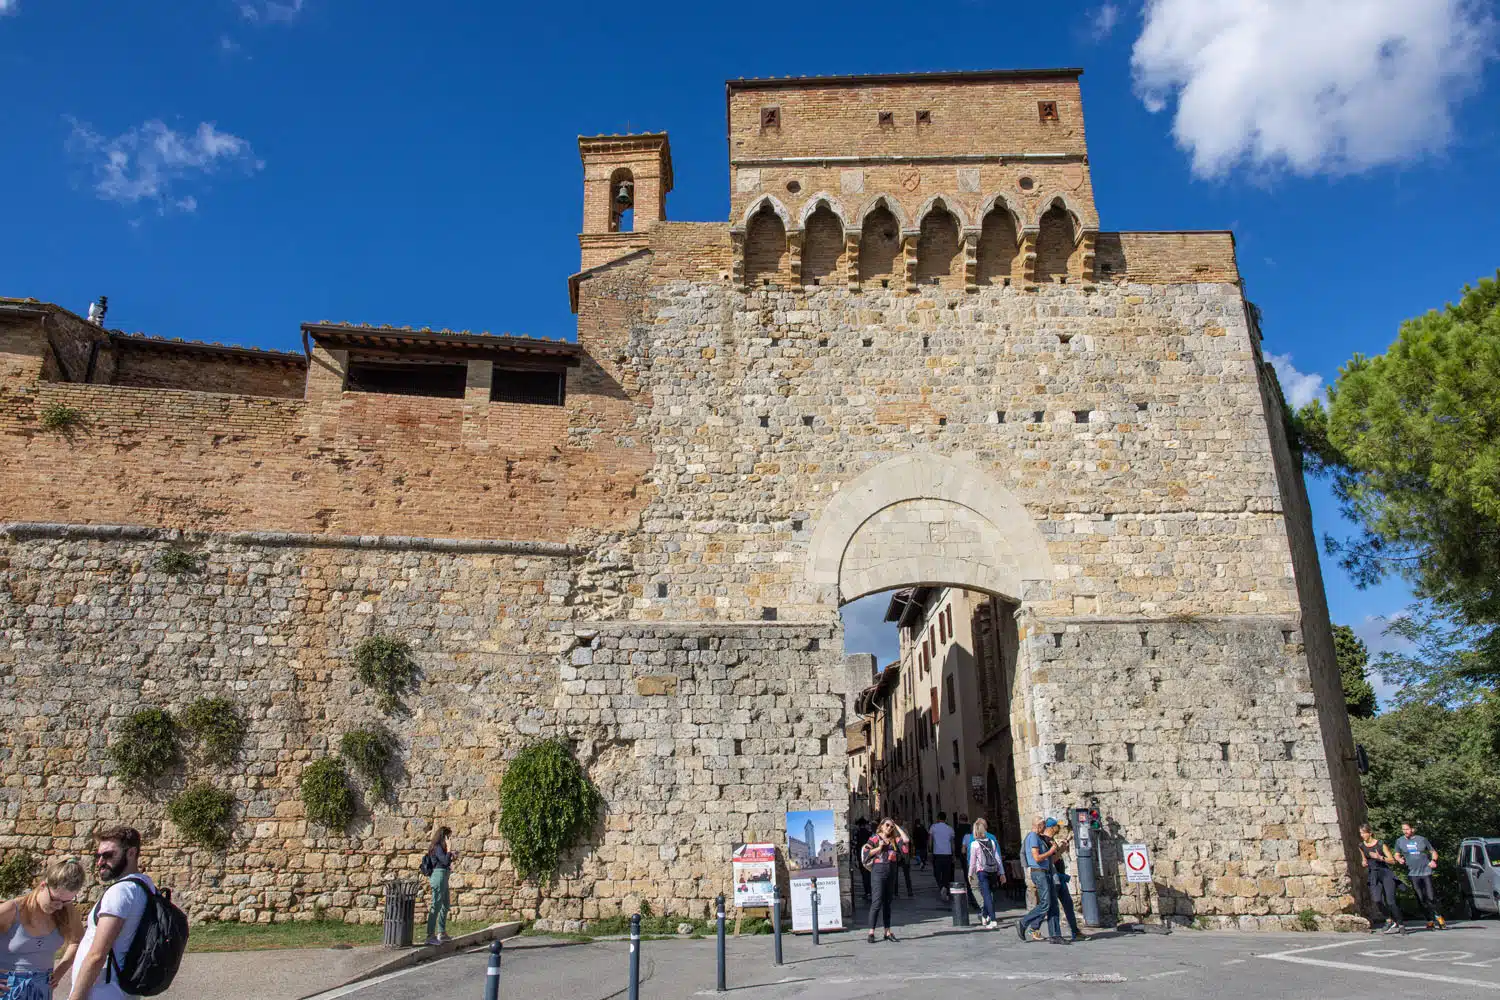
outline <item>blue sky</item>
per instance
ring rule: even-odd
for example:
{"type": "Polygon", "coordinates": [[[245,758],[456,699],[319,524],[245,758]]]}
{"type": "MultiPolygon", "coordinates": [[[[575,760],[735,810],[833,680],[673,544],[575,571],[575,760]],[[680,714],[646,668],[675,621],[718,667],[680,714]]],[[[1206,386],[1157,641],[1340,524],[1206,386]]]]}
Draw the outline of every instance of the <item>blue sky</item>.
{"type": "MultiPolygon", "coordinates": [[[[723,84],[728,77],[1081,65],[1093,178],[1104,229],[1234,228],[1248,296],[1263,308],[1267,351],[1281,356],[1287,389],[1305,396],[1354,352],[1381,352],[1403,319],[1454,298],[1463,284],[1495,271],[1500,144],[1492,8],[1465,0],[1174,0],[1026,5],[970,0],[924,9],[873,0],[821,27],[816,17],[753,19],[741,8],[694,4],[524,6],[450,0],[420,5],[382,0],[0,1],[0,121],[8,141],[0,165],[7,238],[0,241],[0,294],[32,296],[83,311],[99,293],[111,297],[110,325],[170,336],[292,348],[300,322],[327,319],[572,336],[564,278],[577,267],[581,179],[574,137],[581,133],[669,130],[676,177],[669,218],[726,219],[728,199],[723,84]]],[[[1324,560],[1334,620],[1361,625],[1406,603],[1400,586],[1360,592],[1324,560]]],[[[1319,531],[1342,531],[1324,488],[1313,485],[1319,531]]],[[[856,613],[850,646],[890,641],[869,633],[856,613]]]]}

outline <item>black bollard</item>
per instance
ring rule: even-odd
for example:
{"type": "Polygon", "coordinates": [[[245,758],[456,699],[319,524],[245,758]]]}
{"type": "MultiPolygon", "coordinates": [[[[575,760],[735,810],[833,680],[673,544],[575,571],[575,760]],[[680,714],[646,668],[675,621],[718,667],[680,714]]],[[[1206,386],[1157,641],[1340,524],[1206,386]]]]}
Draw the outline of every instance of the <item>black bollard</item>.
{"type": "Polygon", "coordinates": [[[628,986],[628,1000],[639,1000],[639,981],[641,940],[640,935],[640,914],[631,915],[630,924],[629,977],[628,986]]]}
{"type": "Polygon", "coordinates": [[[498,1000],[501,972],[502,942],[497,939],[491,944],[484,994],[484,1000],[498,1000]]]}
{"type": "Polygon", "coordinates": [[[965,884],[956,880],[950,887],[950,897],[952,909],[952,925],[956,927],[969,926],[968,898],[965,884]]]}
{"type": "Polygon", "coordinates": [[[726,935],[725,898],[721,893],[716,899],[717,923],[717,992],[723,992],[727,991],[726,978],[726,958],[725,953],[726,935]]]}
{"type": "Polygon", "coordinates": [[[774,895],[771,907],[774,944],[774,965],[779,966],[783,965],[781,914],[781,907],[779,895],[774,895]]]}
{"type": "Polygon", "coordinates": [[[813,946],[818,946],[820,942],[819,914],[818,916],[819,903],[818,880],[813,877],[810,898],[811,907],[812,939],[813,946]]]}

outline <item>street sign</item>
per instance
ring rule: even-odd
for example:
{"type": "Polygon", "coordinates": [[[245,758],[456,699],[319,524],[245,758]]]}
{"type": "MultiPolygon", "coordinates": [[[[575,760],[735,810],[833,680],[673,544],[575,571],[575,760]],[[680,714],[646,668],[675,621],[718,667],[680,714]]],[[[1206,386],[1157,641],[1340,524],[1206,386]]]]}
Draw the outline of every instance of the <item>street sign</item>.
{"type": "Polygon", "coordinates": [[[1149,848],[1144,844],[1125,844],[1123,848],[1123,856],[1128,883],[1148,883],[1152,882],[1149,848]]]}

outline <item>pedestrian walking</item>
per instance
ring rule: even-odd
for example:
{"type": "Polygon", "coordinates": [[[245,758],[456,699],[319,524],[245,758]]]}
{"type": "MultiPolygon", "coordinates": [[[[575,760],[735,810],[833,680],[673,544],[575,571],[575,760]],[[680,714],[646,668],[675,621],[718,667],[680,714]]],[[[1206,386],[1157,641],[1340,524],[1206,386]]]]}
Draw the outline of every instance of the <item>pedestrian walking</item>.
{"type": "Polygon", "coordinates": [[[1047,940],[1056,943],[1063,943],[1060,931],[1058,905],[1053,886],[1053,858],[1056,852],[1055,845],[1049,846],[1042,836],[1046,830],[1057,825],[1055,820],[1037,816],[1031,830],[1023,842],[1022,858],[1037,894],[1037,904],[1017,922],[1018,937],[1024,941],[1030,935],[1032,940],[1042,940],[1040,929],[1044,920],[1048,923],[1050,933],[1047,940]]]}
{"type": "Polygon", "coordinates": [[[897,862],[900,874],[904,881],[908,898],[913,898],[914,894],[911,881],[911,863],[910,850],[900,855],[897,862]]]}
{"type": "MultiPolygon", "coordinates": [[[[852,834],[854,843],[862,846],[869,838],[872,832],[868,822],[863,816],[856,821],[852,834]]],[[[869,869],[861,864],[859,868],[863,891],[863,899],[868,902],[871,898],[871,877],[869,869]]]]}
{"type": "Polygon", "coordinates": [[[1082,937],[1077,921],[1074,904],[1070,890],[1071,875],[1067,872],[1066,857],[1071,848],[1071,834],[1059,825],[1044,831],[1043,838],[1049,847],[1055,847],[1053,858],[1053,887],[1058,906],[1070,929],[1070,940],[1077,943],[1082,937]]]}
{"type": "Polygon", "coordinates": [[[450,906],[449,878],[452,865],[457,859],[457,854],[450,851],[449,838],[452,832],[448,826],[439,826],[424,857],[422,870],[428,877],[432,895],[427,924],[427,938],[424,945],[431,946],[452,940],[446,932],[446,923],[450,906]]]}
{"type": "Polygon", "coordinates": [[[927,868],[927,846],[928,836],[927,829],[919,818],[912,826],[909,831],[911,836],[913,852],[919,869],[927,868]]]}
{"type": "Polygon", "coordinates": [[[872,871],[873,895],[869,910],[868,943],[875,944],[877,919],[884,923],[884,940],[893,942],[898,941],[891,929],[890,917],[892,901],[896,888],[896,866],[900,857],[910,851],[910,838],[891,818],[885,818],[878,826],[875,833],[862,848],[861,862],[872,871]]]}
{"type": "Polygon", "coordinates": [[[1368,824],[1362,824],[1359,829],[1361,837],[1360,846],[1362,865],[1367,871],[1367,881],[1372,899],[1378,910],[1383,911],[1388,921],[1383,933],[1405,934],[1404,918],[1397,903],[1395,877],[1392,869],[1397,860],[1388,846],[1374,836],[1372,829],[1368,824]]]}
{"type": "Polygon", "coordinates": [[[1405,860],[1412,887],[1420,906],[1424,908],[1427,916],[1426,929],[1445,929],[1445,920],[1438,912],[1433,888],[1432,875],[1438,864],[1438,853],[1424,836],[1415,833],[1414,825],[1406,821],[1402,826],[1403,835],[1395,841],[1395,853],[1405,860]]]}
{"type": "Polygon", "coordinates": [[[40,882],[26,895],[0,903],[0,991],[0,1000],[48,1000],[68,963],[72,961],[84,932],[83,921],[74,903],[85,882],[85,869],[74,859],[64,859],[48,865],[40,882]]]}
{"type": "Polygon", "coordinates": [[[938,820],[929,830],[933,872],[943,900],[947,901],[954,871],[953,860],[955,843],[954,830],[946,821],[946,813],[940,810],[937,815],[938,820]]]}
{"type": "Polygon", "coordinates": [[[982,902],[980,913],[982,926],[986,929],[993,929],[997,926],[995,916],[994,893],[1005,879],[1000,859],[999,843],[994,836],[989,834],[986,820],[979,818],[974,821],[967,863],[967,870],[970,880],[978,885],[982,902]]]}
{"type": "Polygon", "coordinates": [[[139,870],[141,838],[137,829],[125,826],[104,828],[95,834],[96,875],[101,882],[109,883],[98,902],[89,912],[73,965],[70,1000],[126,1000],[129,996],[119,983],[127,955],[157,888],[153,880],[139,870]]]}

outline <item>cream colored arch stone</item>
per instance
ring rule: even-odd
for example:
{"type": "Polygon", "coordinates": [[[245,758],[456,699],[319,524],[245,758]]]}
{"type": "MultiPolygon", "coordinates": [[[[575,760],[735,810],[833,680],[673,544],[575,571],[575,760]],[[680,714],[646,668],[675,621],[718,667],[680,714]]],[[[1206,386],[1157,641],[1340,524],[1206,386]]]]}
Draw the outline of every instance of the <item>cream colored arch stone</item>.
{"type": "Polygon", "coordinates": [[[751,219],[766,205],[770,205],[775,214],[780,218],[787,232],[792,232],[794,228],[791,215],[782,203],[771,194],[762,194],[748,205],[744,213],[739,227],[748,230],[751,219]]]}
{"type": "Polygon", "coordinates": [[[883,204],[894,216],[902,233],[916,232],[911,225],[899,200],[885,193],[873,195],[860,209],[856,221],[858,229],[862,231],[866,218],[883,204]]]}
{"type": "Polygon", "coordinates": [[[807,582],[815,588],[835,588],[840,604],[877,591],[915,583],[929,583],[959,586],[1022,599],[1027,581],[1051,581],[1055,573],[1043,537],[1022,504],[994,479],[969,463],[929,452],[897,457],[874,467],[841,489],[820,515],[811,537],[806,567],[807,582]]]}
{"type": "Polygon", "coordinates": [[[972,224],[960,204],[950,196],[943,194],[936,194],[923,203],[916,216],[918,229],[928,215],[940,205],[946,211],[956,219],[960,232],[969,229],[972,224]]]}
{"type": "Polygon", "coordinates": [[[1083,218],[1073,201],[1065,194],[1059,192],[1044,195],[1036,204],[1034,216],[1028,226],[1029,229],[1038,230],[1043,216],[1054,207],[1060,205],[1072,219],[1075,245],[1081,241],[1084,231],[1083,218]]]}
{"type": "Polygon", "coordinates": [[[799,213],[799,226],[805,228],[808,220],[820,205],[826,205],[829,209],[839,220],[845,231],[851,227],[840,202],[832,195],[825,191],[819,191],[808,198],[803,205],[799,213]]]}
{"type": "Polygon", "coordinates": [[[998,209],[1008,214],[1011,218],[1017,237],[1017,246],[1020,242],[1022,234],[1026,227],[1020,210],[1003,194],[997,193],[988,198],[980,207],[975,216],[976,221],[975,225],[982,229],[984,220],[992,210],[998,209]]]}

